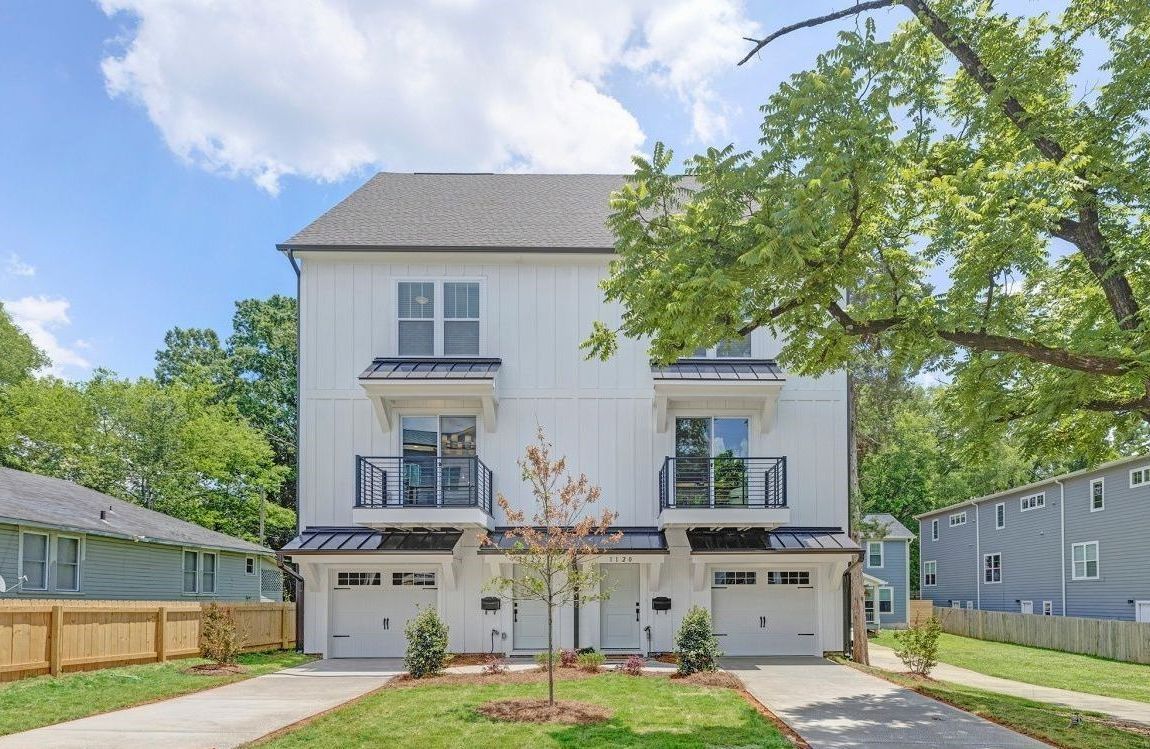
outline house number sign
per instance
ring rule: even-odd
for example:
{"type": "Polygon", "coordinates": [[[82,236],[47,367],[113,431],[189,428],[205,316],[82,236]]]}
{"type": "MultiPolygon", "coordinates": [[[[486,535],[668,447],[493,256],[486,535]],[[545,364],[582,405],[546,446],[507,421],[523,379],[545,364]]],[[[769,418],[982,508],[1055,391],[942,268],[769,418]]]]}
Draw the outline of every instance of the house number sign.
{"type": "Polygon", "coordinates": [[[630,555],[612,555],[604,557],[602,563],[616,564],[617,563],[634,563],[634,557],[630,555]]]}

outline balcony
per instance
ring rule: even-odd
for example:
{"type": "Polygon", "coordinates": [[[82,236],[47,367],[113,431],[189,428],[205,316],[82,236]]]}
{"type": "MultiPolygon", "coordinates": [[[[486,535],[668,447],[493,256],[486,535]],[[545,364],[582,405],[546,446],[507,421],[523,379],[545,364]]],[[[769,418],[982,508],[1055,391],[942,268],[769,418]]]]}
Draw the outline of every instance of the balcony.
{"type": "Polygon", "coordinates": [[[356,492],[353,520],[356,524],[383,527],[458,527],[473,526],[492,528],[492,473],[484,463],[475,456],[459,457],[418,456],[414,457],[376,457],[358,456],[356,466],[356,492]]]}
{"type": "Polygon", "coordinates": [[[748,526],[775,526],[789,523],[790,514],[787,503],[786,457],[743,458],[730,456],[712,457],[666,457],[659,475],[660,527],[675,526],[693,527],[748,526]]]}

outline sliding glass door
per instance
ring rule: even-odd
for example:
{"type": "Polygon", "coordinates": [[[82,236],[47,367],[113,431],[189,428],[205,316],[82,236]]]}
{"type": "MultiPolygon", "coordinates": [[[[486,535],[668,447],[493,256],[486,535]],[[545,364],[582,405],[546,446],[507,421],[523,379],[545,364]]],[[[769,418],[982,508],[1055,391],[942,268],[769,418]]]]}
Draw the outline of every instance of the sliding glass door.
{"type": "Polygon", "coordinates": [[[476,416],[404,416],[402,420],[403,495],[404,503],[414,505],[465,505],[474,503],[477,471],[476,416]]]}
{"type": "Polygon", "coordinates": [[[747,500],[746,483],[746,462],[749,446],[749,420],[745,418],[713,417],[685,417],[676,419],[674,485],[674,504],[683,506],[745,505],[747,500]]]}

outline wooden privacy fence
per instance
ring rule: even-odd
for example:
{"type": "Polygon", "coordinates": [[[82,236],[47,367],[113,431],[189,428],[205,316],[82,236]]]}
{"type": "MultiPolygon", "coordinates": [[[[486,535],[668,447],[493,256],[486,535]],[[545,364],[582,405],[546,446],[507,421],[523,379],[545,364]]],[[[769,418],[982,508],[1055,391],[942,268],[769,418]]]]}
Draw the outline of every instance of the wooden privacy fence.
{"type": "Polygon", "coordinates": [[[929,600],[910,599],[909,624],[913,626],[930,619],[933,614],[933,602],[929,600]]]}
{"type": "Polygon", "coordinates": [[[1150,664],[1150,624],[1126,621],[973,610],[937,607],[933,609],[944,632],[980,639],[1039,647],[1136,663],[1150,664]]]}
{"type": "MultiPolygon", "coordinates": [[[[36,675],[95,669],[137,663],[158,662],[199,654],[201,616],[208,603],[173,601],[88,601],[54,600],[25,600],[0,601],[0,681],[10,681],[36,675]]],[[[252,651],[289,648],[295,645],[295,605],[290,603],[219,603],[234,616],[245,650],[252,651]]]]}

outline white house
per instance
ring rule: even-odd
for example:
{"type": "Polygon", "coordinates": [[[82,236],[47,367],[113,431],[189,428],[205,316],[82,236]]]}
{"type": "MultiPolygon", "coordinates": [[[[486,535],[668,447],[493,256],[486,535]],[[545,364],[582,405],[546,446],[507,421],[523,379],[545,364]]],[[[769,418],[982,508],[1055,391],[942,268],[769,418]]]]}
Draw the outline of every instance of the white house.
{"type": "Polygon", "coordinates": [[[398,656],[405,648],[403,625],[419,606],[436,605],[450,627],[450,648],[457,652],[532,652],[546,647],[545,617],[538,603],[497,600],[483,585],[495,574],[515,574],[515,556],[478,547],[480,530],[499,540],[506,522],[493,500],[499,493],[531,514],[533,499],[516,464],[540,425],[569,464],[602,488],[602,504],[615,510],[625,539],[598,558],[612,592],[609,599],[560,612],[559,646],[593,647],[621,653],[670,651],[682,615],[695,603],[711,609],[723,651],[729,654],[815,654],[843,648],[844,572],[861,551],[844,533],[847,523],[846,376],[806,379],[781,370],[774,361],[778,346],[764,330],[665,367],[652,367],[642,342],[626,341],[608,362],[588,361],[579,347],[596,320],[619,321],[620,309],[604,302],[598,284],[608,271],[614,241],[605,226],[609,195],[624,178],[606,175],[380,174],[374,178],[280,247],[300,275],[300,535],[283,550],[307,581],[305,640],[309,650],[333,657],[398,656]]]}

